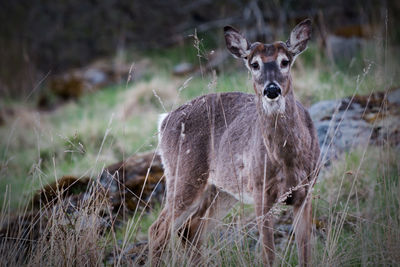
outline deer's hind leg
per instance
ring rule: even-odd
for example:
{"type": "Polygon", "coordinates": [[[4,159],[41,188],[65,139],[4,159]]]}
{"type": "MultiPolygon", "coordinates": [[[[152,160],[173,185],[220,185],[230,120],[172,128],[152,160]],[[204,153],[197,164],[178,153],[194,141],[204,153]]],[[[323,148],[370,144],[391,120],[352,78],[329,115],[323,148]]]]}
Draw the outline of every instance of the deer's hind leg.
{"type": "Polygon", "coordinates": [[[198,264],[202,257],[201,254],[201,248],[202,242],[207,236],[227,214],[237,201],[234,197],[227,193],[219,190],[213,185],[208,185],[201,202],[195,213],[192,214],[190,218],[180,230],[180,234],[184,243],[185,247],[190,249],[191,257],[197,260],[196,264],[198,264]]]}
{"type": "Polygon", "coordinates": [[[171,236],[171,233],[177,232],[197,209],[202,200],[207,181],[207,176],[206,169],[201,169],[197,164],[196,169],[187,164],[192,161],[186,161],[182,164],[182,168],[187,171],[179,173],[179,170],[173,173],[170,172],[168,166],[172,166],[167,163],[165,172],[166,176],[167,188],[166,204],[159,216],[157,220],[153,223],[149,229],[149,260],[152,266],[159,266],[161,257],[171,236]],[[174,176],[176,172],[178,175],[174,176]]]}
{"type": "Polygon", "coordinates": [[[169,232],[170,224],[170,217],[169,212],[167,206],[160,212],[159,216],[155,222],[150,226],[149,231],[148,237],[149,243],[149,261],[151,266],[160,266],[160,259],[170,236],[170,230],[169,232]]]}

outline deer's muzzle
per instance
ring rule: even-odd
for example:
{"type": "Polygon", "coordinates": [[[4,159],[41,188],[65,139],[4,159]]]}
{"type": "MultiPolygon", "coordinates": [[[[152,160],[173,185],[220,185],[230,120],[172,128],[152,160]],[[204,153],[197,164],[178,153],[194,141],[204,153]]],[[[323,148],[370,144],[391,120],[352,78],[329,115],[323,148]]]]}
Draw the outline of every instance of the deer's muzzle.
{"type": "Polygon", "coordinates": [[[263,92],[263,96],[265,96],[270,99],[274,99],[281,95],[281,90],[279,86],[276,83],[272,82],[271,82],[264,88],[263,92]]]}

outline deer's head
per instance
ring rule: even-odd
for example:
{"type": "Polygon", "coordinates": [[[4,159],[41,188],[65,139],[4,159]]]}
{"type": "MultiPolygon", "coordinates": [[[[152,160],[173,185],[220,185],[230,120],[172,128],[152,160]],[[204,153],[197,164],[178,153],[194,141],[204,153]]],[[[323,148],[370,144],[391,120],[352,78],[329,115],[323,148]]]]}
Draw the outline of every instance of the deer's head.
{"type": "Polygon", "coordinates": [[[306,49],[308,40],[310,39],[311,31],[311,21],[308,18],[297,25],[292,31],[288,40],[285,42],[278,41],[271,44],[265,44],[260,42],[250,43],[241,34],[238,30],[230,26],[224,27],[224,32],[227,48],[234,57],[243,59],[252,76],[255,91],[257,96],[261,99],[263,107],[266,113],[283,113],[285,109],[285,97],[292,93],[291,84],[291,78],[290,71],[296,57],[306,49]]]}

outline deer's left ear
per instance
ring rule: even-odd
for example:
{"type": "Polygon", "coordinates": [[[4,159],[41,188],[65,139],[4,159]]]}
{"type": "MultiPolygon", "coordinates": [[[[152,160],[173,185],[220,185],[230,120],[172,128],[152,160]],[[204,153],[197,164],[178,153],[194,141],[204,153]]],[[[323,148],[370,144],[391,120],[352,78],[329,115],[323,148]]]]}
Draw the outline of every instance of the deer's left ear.
{"type": "Polygon", "coordinates": [[[308,41],[311,37],[311,28],[312,30],[311,24],[312,24],[310,19],[306,19],[298,24],[292,31],[290,37],[286,42],[286,44],[289,50],[293,55],[295,57],[305,50],[307,47],[307,43],[308,41]]]}

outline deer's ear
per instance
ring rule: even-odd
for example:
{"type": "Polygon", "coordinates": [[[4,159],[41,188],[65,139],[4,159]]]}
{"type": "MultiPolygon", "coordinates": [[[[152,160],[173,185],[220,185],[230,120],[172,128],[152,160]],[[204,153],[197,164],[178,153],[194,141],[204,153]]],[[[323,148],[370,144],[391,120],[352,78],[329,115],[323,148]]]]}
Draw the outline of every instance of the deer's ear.
{"type": "Polygon", "coordinates": [[[231,26],[225,26],[224,29],[224,35],[226,43],[227,48],[234,57],[239,58],[246,58],[249,54],[250,43],[240,34],[240,32],[231,26]]]}
{"type": "Polygon", "coordinates": [[[286,44],[289,50],[293,55],[295,57],[305,50],[307,47],[307,43],[308,41],[311,37],[311,31],[312,29],[311,24],[312,24],[310,19],[306,19],[299,23],[292,31],[290,37],[287,41],[286,44]]]}

